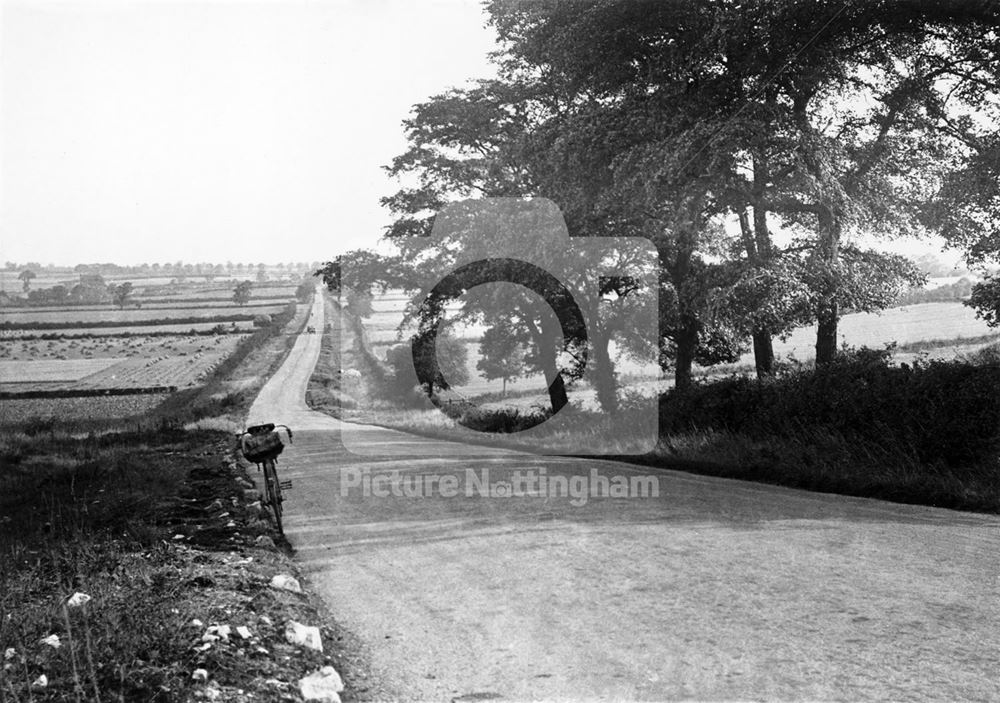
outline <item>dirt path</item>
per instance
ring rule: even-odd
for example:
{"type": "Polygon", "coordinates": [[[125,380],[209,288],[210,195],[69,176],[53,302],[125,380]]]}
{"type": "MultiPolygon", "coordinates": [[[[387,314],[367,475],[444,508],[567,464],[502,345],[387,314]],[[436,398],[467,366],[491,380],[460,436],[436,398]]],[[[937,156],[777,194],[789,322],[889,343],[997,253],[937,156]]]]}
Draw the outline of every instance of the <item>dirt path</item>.
{"type": "Polygon", "coordinates": [[[286,530],[297,557],[338,620],[370,646],[375,668],[403,698],[427,700],[547,699],[994,700],[1000,697],[996,663],[1000,658],[1000,521],[994,517],[832,496],[665,471],[658,472],[659,498],[592,498],[576,506],[568,498],[539,495],[489,499],[461,491],[457,497],[366,496],[354,484],[364,477],[386,477],[382,487],[413,485],[417,477],[452,475],[463,483],[466,469],[489,470],[490,481],[512,478],[516,470],[556,476],[634,476],[645,470],[610,462],[527,455],[423,439],[396,432],[348,425],[306,410],[302,395],[319,347],[320,335],[302,335],[285,366],[261,394],[271,411],[260,416],[305,429],[282,457],[282,476],[296,482],[287,504],[286,530]],[[340,440],[342,431],[370,457],[347,452],[340,440]]]}

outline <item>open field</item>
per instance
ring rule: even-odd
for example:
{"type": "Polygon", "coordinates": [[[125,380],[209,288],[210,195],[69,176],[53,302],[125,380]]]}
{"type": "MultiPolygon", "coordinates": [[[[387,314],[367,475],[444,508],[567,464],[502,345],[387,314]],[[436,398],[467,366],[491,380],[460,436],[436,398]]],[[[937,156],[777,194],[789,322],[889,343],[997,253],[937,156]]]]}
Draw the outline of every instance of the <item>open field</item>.
{"type": "MultiPolygon", "coordinates": [[[[839,330],[841,341],[853,346],[881,347],[892,342],[904,344],[933,339],[949,339],[987,335],[997,331],[978,318],[972,309],[960,303],[925,303],[898,308],[891,308],[879,314],[858,313],[845,315],[840,321],[839,330]]],[[[777,356],[787,357],[791,356],[803,360],[814,356],[816,330],[814,326],[795,329],[787,340],[775,340],[774,349],[777,356]]],[[[752,363],[752,353],[745,358],[752,363]]]]}
{"type": "Polygon", "coordinates": [[[0,361],[0,384],[43,382],[54,382],[77,381],[85,377],[103,371],[117,362],[116,358],[101,358],[97,359],[86,359],[14,360],[0,361]]]}
{"type": "Polygon", "coordinates": [[[2,331],[0,347],[0,425],[64,425],[83,428],[105,420],[142,421],[165,402],[178,395],[171,408],[207,388],[278,333],[270,328],[253,328],[253,316],[266,314],[283,324],[289,319],[289,303],[294,301],[295,286],[288,284],[266,286],[271,295],[280,295],[241,308],[230,301],[207,301],[202,296],[217,298],[232,291],[224,286],[189,283],[155,287],[157,304],[120,310],[107,305],[72,306],[39,308],[8,307],[0,311],[0,321],[15,328],[2,331]],[[246,319],[222,322],[219,318],[234,316],[246,319]],[[41,329],[15,329],[22,325],[41,329]]]}
{"type": "Polygon", "coordinates": [[[77,327],[73,326],[59,327],[52,329],[18,329],[0,330],[0,339],[28,340],[82,337],[121,337],[126,336],[134,338],[157,335],[185,335],[215,333],[220,334],[233,334],[241,331],[248,332],[253,330],[252,320],[221,322],[214,321],[165,324],[77,327]]]}
{"type": "MultiPolygon", "coordinates": [[[[987,336],[998,332],[976,317],[974,310],[957,303],[928,303],[888,309],[879,314],[849,313],[841,319],[839,333],[843,344],[879,348],[889,343],[910,344],[927,340],[949,340],[987,336]]],[[[389,291],[373,300],[374,314],[363,321],[368,346],[377,357],[384,359],[388,348],[400,343],[397,331],[408,298],[398,292],[389,291]]],[[[814,356],[815,326],[797,328],[786,340],[775,339],[774,349],[777,358],[807,360],[814,356]]],[[[453,388],[453,396],[470,398],[501,392],[501,380],[488,381],[480,377],[475,365],[479,359],[478,343],[469,343],[468,351],[469,382],[453,388]]],[[[539,374],[533,374],[508,385],[508,391],[520,398],[507,401],[511,406],[527,407],[544,400],[545,382],[539,374]]],[[[656,369],[637,366],[626,358],[619,358],[616,365],[619,373],[637,378],[636,389],[654,392],[662,387],[656,381],[656,369]]],[[[950,358],[979,349],[984,343],[971,345],[951,344],[939,346],[924,353],[931,358],[950,358]]],[[[583,403],[592,403],[594,393],[584,384],[577,384],[573,392],[583,403]]],[[[739,362],[740,366],[753,366],[753,353],[748,351],[739,362]]],[[[478,336],[483,331],[478,328],[467,328],[464,336],[478,336]]],[[[899,361],[910,361],[916,354],[899,355],[899,361]]]]}
{"type": "Polygon", "coordinates": [[[164,387],[191,387],[201,382],[228,356],[245,337],[241,335],[221,335],[213,337],[195,336],[128,338],[97,338],[82,340],[40,340],[12,343],[4,347],[5,354],[0,359],[0,392],[60,391],[75,392],[90,392],[100,389],[146,389],[164,387]]]}
{"type": "Polygon", "coordinates": [[[110,419],[125,420],[143,415],[164,401],[163,394],[135,394],[135,395],[50,398],[13,398],[0,401],[0,426],[16,425],[35,420],[47,423],[52,417],[61,420],[76,420],[84,418],[89,421],[110,419]]]}
{"type": "Polygon", "coordinates": [[[211,337],[178,335],[174,336],[141,336],[125,338],[107,337],[95,337],[81,340],[71,339],[37,340],[12,342],[0,347],[0,357],[12,361],[24,361],[32,363],[49,358],[60,360],[87,359],[117,359],[123,356],[151,359],[166,356],[190,356],[213,350],[228,352],[238,343],[243,335],[222,335],[211,337]]]}
{"type": "MultiPolygon", "coordinates": [[[[244,306],[238,306],[230,299],[219,298],[210,300],[202,299],[189,299],[151,298],[147,300],[130,301],[126,309],[136,308],[135,302],[139,302],[143,310],[155,309],[162,310],[168,310],[175,309],[179,310],[200,309],[210,306],[214,309],[219,308],[236,311],[265,307],[280,307],[291,299],[291,296],[282,296],[274,298],[254,299],[244,306]]],[[[3,310],[12,311],[37,313],[54,312],[63,312],[70,310],[75,313],[84,312],[103,312],[116,309],[107,304],[95,304],[93,305],[54,306],[32,306],[28,308],[18,308],[8,307],[3,310]]]]}
{"type": "Polygon", "coordinates": [[[279,312],[284,308],[284,303],[280,303],[248,308],[232,305],[196,305],[168,308],[128,308],[121,310],[109,306],[104,309],[81,309],[69,306],[57,309],[6,309],[0,313],[0,324],[7,323],[13,328],[30,323],[72,323],[81,327],[96,323],[109,323],[130,324],[163,320],[168,324],[171,319],[199,321],[220,317],[272,314],[279,312]]]}
{"type": "MultiPolygon", "coordinates": [[[[146,298],[177,300],[193,299],[204,300],[215,300],[220,298],[224,301],[231,301],[233,294],[234,283],[244,280],[248,280],[248,277],[237,277],[220,285],[218,281],[211,283],[194,283],[148,286],[139,288],[134,300],[141,302],[146,298]]],[[[298,284],[289,282],[254,282],[251,300],[269,298],[293,298],[298,284]]]]}
{"type": "MultiPolygon", "coordinates": [[[[383,295],[377,296],[372,305],[374,313],[362,321],[368,346],[374,355],[384,361],[388,349],[404,341],[399,339],[398,329],[408,298],[397,291],[388,291],[383,295]]],[[[487,394],[500,394],[504,385],[500,379],[488,380],[480,375],[477,365],[481,357],[478,342],[486,327],[482,325],[462,325],[457,328],[457,336],[468,340],[466,365],[469,379],[467,383],[456,385],[442,397],[471,398],[487,394]]],[[[542,374],[535,373],[508,382],[508,391],[516,395],[537,394],[539,398],[545,396],[547,385],[542,374]]],[[[659,374],[658,368],[649,364],[643,365],[622,354],[613,353],[619,373],[655,380],[659,374]]],[[[572,392],[594,395],[584,381],[574,384],[572,392]]],[[[533,397],[526,401],[528,405],[535,402],[533,397]]]]}

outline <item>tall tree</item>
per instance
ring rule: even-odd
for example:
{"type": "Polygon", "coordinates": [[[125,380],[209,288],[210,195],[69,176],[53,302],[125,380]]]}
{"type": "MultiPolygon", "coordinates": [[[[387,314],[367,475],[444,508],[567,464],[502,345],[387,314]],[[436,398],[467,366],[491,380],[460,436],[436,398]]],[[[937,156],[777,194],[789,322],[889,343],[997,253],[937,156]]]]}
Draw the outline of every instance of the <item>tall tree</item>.
{"type": "Polygon", "coordinates": [[[133,292],[133,284],[130,282],[124,282],[124,283],[112,286],[112,302],[122,310],[128,302],[133,292]]]}
{"type": "Polygon", "coordinates": [[[490,327],[485,331],[480,342],[480,358],[475,366],[486,380],[502,379],[502,394],[505,398],[508,381],[523,376],[526,370],[524,358],[525,352],[523,343],[509,323],[501,321],[490,327]]]}
{"type": "MultiPolygon", "coordinates": [[[[807,269],[809,314],[818,321],[817,359],[827,362],[836,350],[837,321],[844,299],[843,239],[854,230],[898,231],[909,226],[913,213],[913,174],[927,167],[930,156],[910,138],[923,115],[923,103],[934,82],[952,71],[954,61],[926,61],[928,54],[941,53],[940,40],[959,27],[990,27],[997,8],[981,1],[942,3],[770,0],[736,4],[725,0],[665,2],[520,3],[513,0],[493,0],[488,7],[505,45],[503,55],[507,71],[575,97],[560,103],[561,115],[597,106],[625,106],[629,118],[651,112],[657,119],[622,121],[637,137],[629,149],[636,156],[612,165],[635,183],[631,191],[662,208],[658,211],[633,207],[633,214],[650,212],[655,229],[663,231],[662,212],[682,212],[671,237],[680,245],[663,265],[682,274],[693,237],[682,230],[707,225],[724,203],[738,219],[750,275],[759,281],[800,267],[780,264],[770,234],[768,215],[812,233],[807,269]],[[671,142],[696,145],[668,171],[657,162],[671,142]],[[638,190],[649,179],[637,176],[649,162],[665,190],[638,190]],[[700,225],[694,215],[699,204],[705,204],[700,225]],[[700,180],[705,186],[706,199],[697,197],[700,180]],[[695,180],[683,181],[688,165],[695,180]],[[845,109],[852,102],[867,108],[845,109]]],[[[770,315],[751,324],[760,371],[770,366],[772,325],[783,321],[770,315]]],[[[698,328],[688,304],[681,336],[690,339],[698,328]]],[[[963,52],[955,45],[946,56],[961,57],[963,52]]]]}
{"type": "Polygon", "coordinates": [[[410,344],[399,345],[388,350],[386,362],[392,370],[390,378],[397,392],[405,391],[417,385],[414,375],[414,371],[425,381],[422,385],[423,392],[431,399],[438,390],[446,390],[455,385],[461,385],[469,380],[467,365],[467,349],[466,342],[444,332],[436,336],[436,354],[429,353],[430,347],[419,344],[419,339],[410,344]],[[415,348],[418,354],[412,353],[415,348]]]}
{"type": "Polygon", "coordinates": [[[18,279],[22,282],[22,287],[24,292],[28,292],[31,286],[31,282],[36,276],[35,272],[30,269],[25,269],[18,275],[18,279]]]}
{"type": "Polygon", "coordinates": [[[244,306],[248,304],[251,298],[253,285],[252,281],[246,280],[236,284],[233,290],[233,300],[236,305],[240,306],[244,306]]]}

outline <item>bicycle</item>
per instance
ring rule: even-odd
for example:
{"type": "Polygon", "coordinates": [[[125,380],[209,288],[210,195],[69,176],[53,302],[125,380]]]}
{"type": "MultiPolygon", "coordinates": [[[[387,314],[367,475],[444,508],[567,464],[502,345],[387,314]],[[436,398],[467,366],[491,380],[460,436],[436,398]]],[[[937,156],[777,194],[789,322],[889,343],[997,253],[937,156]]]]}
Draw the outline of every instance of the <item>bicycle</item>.
{"type": "Polygon", "coordinates": [[[289,490],[292,486],[291,481],[282,482],[278,478],[276,465],[277,457],[283,450],[284,446],[277,428],[284,428],[288,436],[289,443],[292,443],[293,431],[285,425],[276,425],[271,423],[248,427],[236,434],[241,452],[246,459],[256,464],[258,471],[263,467],[265,483],[264,504],[271,509],[279,533],[283,535],[282,516],[282,490],[289,490]]]}

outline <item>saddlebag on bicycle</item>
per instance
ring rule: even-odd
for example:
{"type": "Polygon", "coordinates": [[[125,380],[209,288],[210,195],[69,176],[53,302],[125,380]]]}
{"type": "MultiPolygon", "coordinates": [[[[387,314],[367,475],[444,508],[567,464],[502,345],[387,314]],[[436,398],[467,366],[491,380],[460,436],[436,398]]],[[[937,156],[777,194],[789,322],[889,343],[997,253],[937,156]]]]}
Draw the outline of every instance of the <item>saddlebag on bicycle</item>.
{"type": "Polygon", "coordinates": [[[252,462],[257,463],[276,458],[283,450],[284,445],[277,431],[269,432],[244,436],[241,441],[241,450],[246,459],[252,462]]]}

